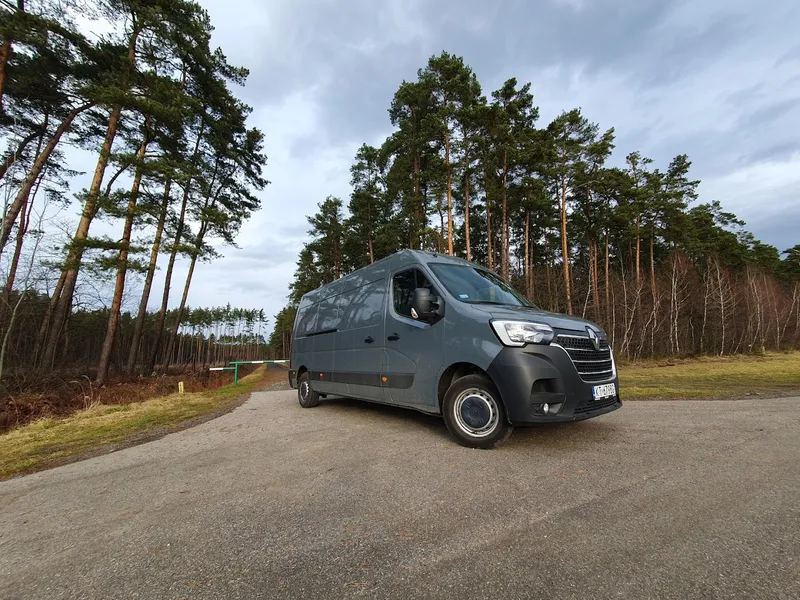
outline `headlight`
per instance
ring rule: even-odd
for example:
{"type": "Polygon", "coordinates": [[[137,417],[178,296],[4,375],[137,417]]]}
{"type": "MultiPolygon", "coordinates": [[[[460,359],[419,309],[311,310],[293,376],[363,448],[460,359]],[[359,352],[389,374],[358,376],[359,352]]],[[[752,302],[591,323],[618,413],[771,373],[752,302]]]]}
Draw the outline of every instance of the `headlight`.
{"type": "Polygon", "coordinates": [[[521,347],[527,344],[537,344],[546,345],[551,343],[555,336],[553,329],[547,324],[523,321],[504,321],[500,320],[490,322],[492,327],[504,345],[508,346],[521,347]]]}

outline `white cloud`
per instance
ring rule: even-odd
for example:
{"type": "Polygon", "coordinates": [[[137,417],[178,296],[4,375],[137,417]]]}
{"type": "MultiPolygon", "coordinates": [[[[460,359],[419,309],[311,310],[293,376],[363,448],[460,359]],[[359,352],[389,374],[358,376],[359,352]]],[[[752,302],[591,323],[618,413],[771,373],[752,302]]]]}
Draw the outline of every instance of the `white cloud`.
{"type": "MultiPolygon", "coordinates": [[[[252,76],[243,94],[254,109],[252,123],[264,131],[269,161],[264,175],[272,182],[262,194],[263,209],[244,225],[238,243],[242,249],[223,248],[224,259],[198,267],[189,300],[193,306],[231,304],[264,309],[272,315],[283,306],[307,226],[306,218],[328,194],[348,198],[351,161],[361,141],[378,145],[390,131],[386,106],[400,80],[411,77],[430,55],[445,50],[462,54],[476,69],[487,94],[510,76],[530,82],[545,125],[562,110],[580,106],[589,119],[617,131],[617,163],[631,150],[639,150],[663,163],[679,153],[688,153],[702,184],[702,201],[717,199],[744,218],[767,243],[782,215],[800,214],[800,156],[790,150],[799,146],[795,135],[800,106],[791,104],[800,97],[796,32],[800,27],[800,4],[786,0],[773,3],[769,9],[755,10],[749,0],[676,1],[664,12],[662,3],[639,0],[553,0],[549,3],[486,4],[461,1],[433,6],[422,0],[389,2],[316,0],[299,3],[289,0],[203,0],[215,27],[214,43],[222,47],[231,63],[249,67],[252,76]]],[[[92,232],[118,235],[118,224],[96,223],[92,232]]],[[[77,153],[79,168],[92,171],[95,157],[77,153]]],[[[181,261],[174,280],[180,283],[187,266],[181,261]]],[[[180,299],[180,284],[172,291],[173,305],[180,299]]],[[[157,279],[154,302],[161,293],[157,279]]],[[[89,178],[82,177],[73,192],[89,178]]]]}
{"type": "Polygon", "coordinates": [[[554,4],[571,9],[577,12],[581,10],[585,7],[585,0],[552,0],[554,4]]]}
{"type": "MultiPolygon", "coordinates": [[[[761,222],[769,218],[785,214],[788,208],[800,211],[800,151],[793,154],[785,160],[758,163],[734,170],[727,174],[705,180],[701,183],[700,190],[703,197],[709,200],[720,200],[726,209],[747,217],[754,222],[761,222]]],[[[797,230],[800,223],[793,223],[793,227],[797,230]]]]}

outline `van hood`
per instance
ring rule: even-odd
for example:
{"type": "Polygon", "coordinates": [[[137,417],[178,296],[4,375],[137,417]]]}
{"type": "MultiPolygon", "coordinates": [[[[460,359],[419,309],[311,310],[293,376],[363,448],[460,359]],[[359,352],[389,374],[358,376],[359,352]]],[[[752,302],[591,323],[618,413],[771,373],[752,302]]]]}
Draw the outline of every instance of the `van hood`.
{"type": "Polygon", "coordinates": [[[598,325],[592,322],[578,317],[574,317],[542,310],[536,308],[488,305],[471,305],[476,309],[489,314],[494,319],[523,320],[530,320],[544,323],[558,330],[573,331],[585,334],[587,325],[605,337],[605,331],[598,325]]]}

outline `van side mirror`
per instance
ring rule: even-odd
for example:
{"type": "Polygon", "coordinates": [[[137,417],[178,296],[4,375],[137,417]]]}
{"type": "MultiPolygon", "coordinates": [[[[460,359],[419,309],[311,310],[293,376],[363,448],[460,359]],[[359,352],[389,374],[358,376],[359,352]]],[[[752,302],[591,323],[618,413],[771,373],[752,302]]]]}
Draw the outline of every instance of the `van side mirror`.
{"type": "Polygon", "coordinates": [[[419,321],[430,321],[436,319],[440,313],[440,306],[441,302],[439,298],[431,294],[430,290],[426,288],[417,288],[414,292],[412,304],[412,316],[419,321]]]}

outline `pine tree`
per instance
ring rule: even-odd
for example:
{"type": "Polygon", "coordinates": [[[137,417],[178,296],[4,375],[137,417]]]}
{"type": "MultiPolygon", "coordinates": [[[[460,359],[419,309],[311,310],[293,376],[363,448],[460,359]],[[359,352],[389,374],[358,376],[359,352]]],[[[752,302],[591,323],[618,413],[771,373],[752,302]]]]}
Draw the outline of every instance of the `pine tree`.
{"type": "Polygon", "coordinates": [[[526,156],[535,134],[534,125],[539,116],[538,109],[533,106],[533,96],[530,92],[531,85],[528,83],[517,89],[517,79],[511,78],[505,82],[500,89],[492,93],[493,102],[489,129],[501,181],[501,273],[503,278],[509,279],[510,269],[509,188],[521,175],[526,156]]]}
{"type": "Polygon", "coordinates": [[[385,196],[381,183],[382,176],[380,162],[380,150],[364,143],[358,151],[355,164],[351,168],[351,183],[353,190],[348,208],[351,216],[347,219],[346,228],[348,235],[343,244],[343,249],[348,268],[355,269],[374,263],[376,259],[376,233],[379,228],[385,227],[390,216],[385,209],[385,196]]]}
{"type": "Polygon", "coordinates": [[[399,129],[383,144],[382,153],[391,158],[387,176],[387,194],[401,210],[406,226],[409,247],[419,249],[424,247],[430,207],[428,193],[432,186],[432,166],[434,152],[429,143],[434,136],[435,124],[432,93],[425,80],[418,82],[403,82],[393,98],[389,111],[391,123],[399,129]]]}
{"type": "Polygon", "coordinates": [[[561,251],[567,313],[573,315],[573,305],[572,282],[570,272],[570,243],[568,237],[568,212],[570,197],[575,191],[575,187],[580,181],[581,174],[592,172],[588,164],[596,152],[595,147],[599,126],[591,123],[582,115],[579,108],[560,114],[547,128],[550,140],[550,147],[547,174],[559,208],[561,225],[561,251]]]}

